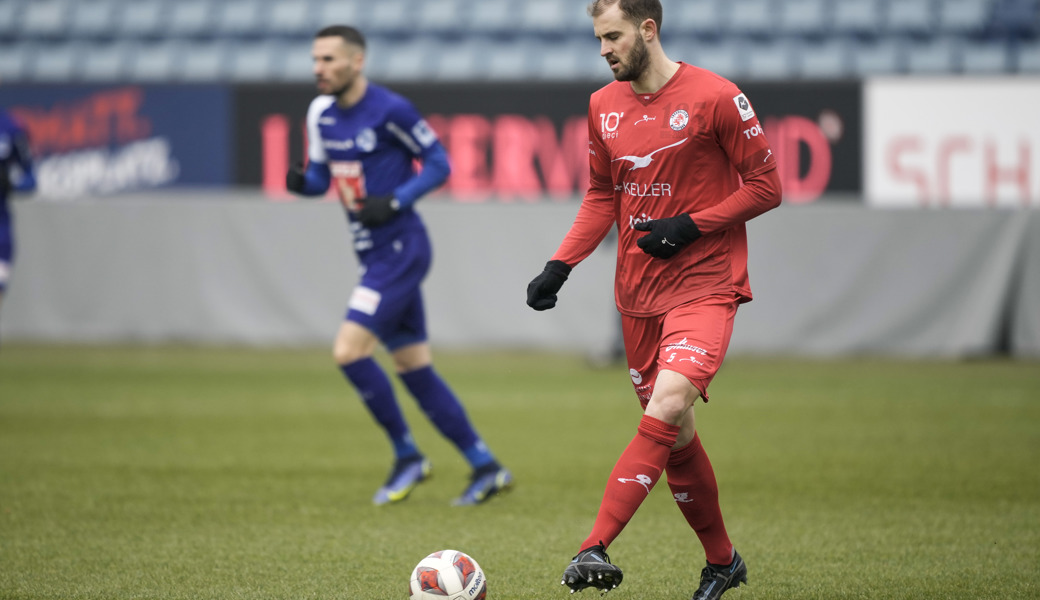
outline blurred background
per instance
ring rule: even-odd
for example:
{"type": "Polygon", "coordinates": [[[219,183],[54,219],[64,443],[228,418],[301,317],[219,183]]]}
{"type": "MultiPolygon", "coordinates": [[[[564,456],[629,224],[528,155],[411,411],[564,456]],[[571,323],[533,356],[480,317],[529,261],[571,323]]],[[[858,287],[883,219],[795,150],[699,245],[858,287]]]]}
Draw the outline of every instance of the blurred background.
{"type": "MultiPolygon", "coordinates": [[[[243,344],[253,346],[323,345],[333,336],[357,273],[343,214],[333,202],[301,201],[284,193],[287,165],[303,157],[303,120],[313,93],[310,48],[314,31],[333,22],[356,25],[369,37],[368,77],[410,97],[442,137],[454,164],[450,182],[420,205],[434,236],[435,267],[425,287],[433,342],[443,347],[547,349],[603,353],[614,343],[617,320],[612,298],[613,248],[608,244],[575,270],[555,311],[537,314],[524,305],[526,284],[542,267],[571,223],[587,181],[585,113],[589,94],[611,80],[582,1],[546,0],[0,0],[0,103],[28,127],[37,162],[38,192],[14,202],[18,255],[0,318],[0,338],[30,342],[243,344]]],[[[785,191],[784,205],[749,224],[754,302],[741,308],[730,352],[789,356],[1040,357],[1040,4],[1033,0],[666,0],[662,38],[668,56],[716,71],[736,82],[752,101],[778,158],[785,191]]]]}

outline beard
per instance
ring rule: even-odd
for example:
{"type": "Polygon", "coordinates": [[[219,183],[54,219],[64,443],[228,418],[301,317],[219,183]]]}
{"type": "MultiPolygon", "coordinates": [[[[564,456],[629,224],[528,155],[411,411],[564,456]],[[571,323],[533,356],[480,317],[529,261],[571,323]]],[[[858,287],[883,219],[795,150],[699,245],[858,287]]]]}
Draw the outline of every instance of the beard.
{"type": "Polygon", "coordinates": [[[636,38],[637,42],[633,47],[628,57],[628,61],[622,61],[620,67],[614,74],[616,81],[632,81],[636,80],[646,71],[649,66],[649,54],[645,42],[640,38],[636,38]]]}

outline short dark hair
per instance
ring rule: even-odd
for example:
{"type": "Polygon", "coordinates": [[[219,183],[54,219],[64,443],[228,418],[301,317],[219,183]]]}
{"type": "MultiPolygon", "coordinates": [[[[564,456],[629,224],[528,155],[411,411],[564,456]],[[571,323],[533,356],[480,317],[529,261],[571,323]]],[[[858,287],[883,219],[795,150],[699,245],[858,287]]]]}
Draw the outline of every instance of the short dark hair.
{"type": "Polygon", "coordinates": [[[345,42],[359,47],[362,49],[366,49],[366,43],[364,35],[357,29],[353,27],[345,25],[333,25],[322,28],[315,34],[315,38],[332,37],[341,37],[345,42]]]}
{"type": "Polygon", "coordinates": [[[660,0],[594,0],[588,5],[587,14],[592,17],[599,16],[606,8],[615,4],[619,4],[620,9],[625,16],[638,27],[647,19],[651,19],[655,22],[658,32],[660,32],[663,19],[663,10],[660,0]]]}

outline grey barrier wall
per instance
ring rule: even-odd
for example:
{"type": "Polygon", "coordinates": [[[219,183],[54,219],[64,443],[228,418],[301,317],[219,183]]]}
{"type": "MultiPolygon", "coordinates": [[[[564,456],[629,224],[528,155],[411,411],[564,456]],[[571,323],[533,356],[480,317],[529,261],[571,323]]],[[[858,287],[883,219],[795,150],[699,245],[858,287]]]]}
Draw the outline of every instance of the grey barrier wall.
{"type": "MultiPolygon", "coordinates": [[[[54,342],[169,342],[262,345],[322,345],[330,343],[358,272],[341,209],[331,202],[270,202],[252,191],[235,194],[197,192],[65,203],[24,201],[14,203],[18,253],[12,280],[0,314],[0,334],[7,340],[54,342]]],[[[756,299],[739,310],[731,353],[818,356],[877,355],[960,357],[1006,353],[1019,357],[1040,357],[1040,215],[1036,211],[880,210],[844,203],[782,207],[749,223],[751,280],[756,299]]],[[[525,305],[525,286],[551,255],[572,221],[579,203],[475,204],[427,201],[420,209],[433,233],[435,260],[424,288],[434,346],[449,348],[518,348],[593,352],[613,339],[618,322],[612,296],[613,246],[603,246],[573,272],[554,310],[536,314],[525,305]]]]}

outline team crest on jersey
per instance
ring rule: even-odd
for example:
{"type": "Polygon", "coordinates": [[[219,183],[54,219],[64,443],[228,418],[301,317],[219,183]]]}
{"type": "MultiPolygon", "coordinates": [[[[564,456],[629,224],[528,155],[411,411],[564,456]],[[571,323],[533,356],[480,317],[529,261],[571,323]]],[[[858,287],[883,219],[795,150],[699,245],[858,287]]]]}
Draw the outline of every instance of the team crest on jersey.
{"type": "Polygon", "coordinates": [[[755,117],[755,113],[748,100],[745,95],[742,93],[734,97],[733,100],[739,111],[742,121],[746,122],[748,120],[755,117]]]}
{"type": "Polygon", "coordinates": [[[680,131],[686,128],[689,122],[689,115],[687,111],[681,109],[674,111],[669,119],[669,124],[672,130],[676,131],[680,131]]]}
{"type": "Polygon", "coordinates": [[[358,135],[356,139],[357,148],[365,152],[370,152],[374,150],[376,145],[376,135],[374,130],[370,128],[364,128],[358,135]]]}

